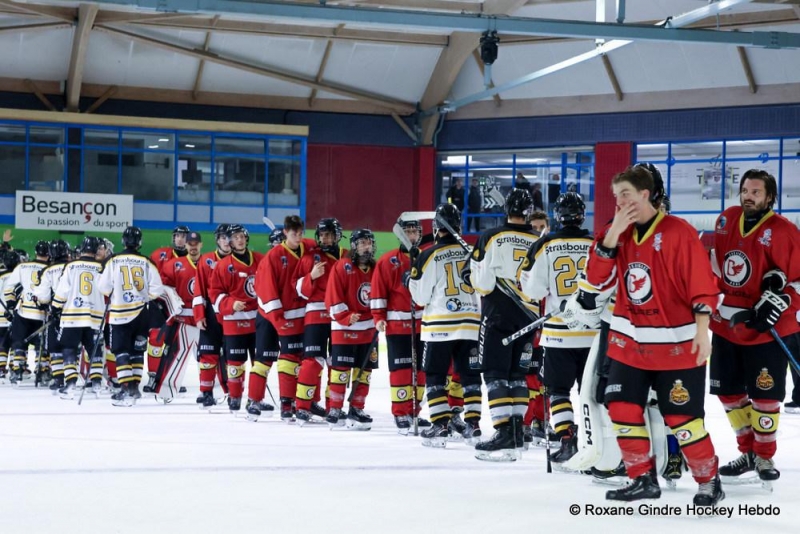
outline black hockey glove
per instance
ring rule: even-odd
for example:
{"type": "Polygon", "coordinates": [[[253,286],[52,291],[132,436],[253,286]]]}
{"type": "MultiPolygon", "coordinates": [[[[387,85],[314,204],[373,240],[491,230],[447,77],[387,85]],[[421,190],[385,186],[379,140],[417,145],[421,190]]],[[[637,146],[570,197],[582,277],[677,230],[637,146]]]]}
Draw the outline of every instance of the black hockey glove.
{"type": "Polygon", "coordinates": [[[776,293],[782,293],[788,281],[786,276],[780,269],[774,269],[769,271],[763,276],[761,286],[761,291],[770,291],[776,293]]]}
{"type": "Polygon", "coordinates": [[[410,271],[406,270],[402,275],[402,283],[405,288],[409,287],[410,280],[411,274],[410,276],[410,271]]]}
{"type": "Polygon", "coordinates": [[[466,267],[460,271],[460,275],[464,283],[471,287],[472,287],[471,278],[471,270],[468,266],[464,266],[466,267]]]}
{"type": "Polygon", "coordinates": [[[47,311],[48,309],[48,305],[44,303],[39,302],[38,298],[34,295],[33,297],[32,295],[32,300],[35,305],[39,310],[43,311],[47,311]]]}
{"type": "Polygon", "coordinates": [[[9,323],[13,321],[14,316],[12,312],[8,310],[13,309],[11,308],[7,309],[3,309],[3,316],[9,323]]]}
{"type": "Polygon", "coordinates": [[[61,308],[53,307],[51,306],[49,310],[50,316],[53,322],[57,324],[60,323],[61,316],[63,309],[61,308]]]}
{"type": "Polygon", "coordinates": [[[763,333],[768,331],[776,325],[784,311],[788,309],[790,302],[790,296],[783,294],[779,294],[768,290],[763,292],[760,299],[753,308],[754,313],[754,317],[747,323],[749,327],[763,333]]]}
{"type": "Polygon", "coordinates": [[[419,256],[420,252],[419,248],[415,246],[412,246],[409,252],[409,255],[412,266],[416,261],[419,256]]]}

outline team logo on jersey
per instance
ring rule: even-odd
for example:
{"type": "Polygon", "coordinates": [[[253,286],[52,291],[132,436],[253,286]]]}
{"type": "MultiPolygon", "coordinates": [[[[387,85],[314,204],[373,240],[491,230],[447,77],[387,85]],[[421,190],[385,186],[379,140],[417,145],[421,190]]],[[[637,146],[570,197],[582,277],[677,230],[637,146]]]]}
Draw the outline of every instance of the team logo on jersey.
{"type": "Polygon", "coordinates": [[[167,252],[162,251],[160,254],[160,260],[165,261],[167,258],[167,252]]]}
{"type": "Polygon", "coordinates": [[[175,262],[175,271],[183,269],[183,263],[179,261],[175,262]]]}
{"type": "Polygon", "coordinates": [[[771,229],[766,229],[762,235],[762,236],[758,238],[758,242],[764,246],[766,247],[770,247],[771,243],[772,234],[771,229]]]}
{"type": "Polygon", "coordinates": [[[684,442],[688,442],[692,437],[693,435],[691,431],[687,429],[681,429],[676,432],[675,433],[676,438],[680,441],[684,442]]]}
{"type": "Polygon", "coordinates": [[[229,264],[227,267],[228,272],[232,274],[234,273],[235,269],[233,265],[234,264],[229,264]]]}
{"type": "Polygon", "coordinates": [[[122,297],[124,302],[126,303],[130,303],[135,302],[136,298],[134,294],[130,292],[124,292],[122,297]]]}
{"type": "Polygon", "coordinates": [[[370,295],[371,285],[369,282],[365,282],[360,285],[358,289],[357,296],[359,303],[363,306],[368,307],[370,304],[370,295]]]}
{"type": "Polygon", "coordinates": [[[732,250],[725,255],[723,262],[723,278],[727,284],[733,287],[741,287],[747,283],[750,277],[752,270],[749,258],[741,250],[732,250]]]}
{"type": "Polygon", "coordinates": [[[675,380],[672,388],[669,393],[669,398],[670,402],[676,405],[682,405],[687,404],[690,400],[690,396],[689,392],[683,385],[682,380],[675,380]]]}
{"type": "Polygon", "coordinates": [[[392,264],[394,268],[396,268],[400,266],[400,263],[397,257],[392,256],[390,259],[390,263],[392,264]]]}
{"type": "Polygon", "coordinates": [[[321,261],[321,256],[318,254],[314,254],[314,263],[317,263],[321,261]]]}
{"type": "Polygon", "coordinates": [[[244,284],[244,290],[247,295],[251,298],[256,298],[256,294],[254,286],[255,280],[255,276],[251,274],[247,278],[244,284]]]}
{"type": "Polygon", "coordinates": [[[765,430],[770,430],[772,429],[774,425],[774,421],[770,416],[764,415],[759,417],[759,426],[760,426],[765,430]]]}
{"type": "Polygon", "coordinates": [[[281,261],[282,265],[282,268],[285,269],[288,267],[288,258],[285,256],[280,256],[281,261]]]}
{"type": "Polygon", "coordinates": [[[190,295],[194,295],[195,283],[195,277],[192,277],[188,282],[187,286],[188,294],[190,295]]]}
{"type": "Polygon", "coordinates": [[[351,274],[352,272],[352,264],[348,262],[343,265],[346,274],[351,274]]]}
{"type": "Polygon", "coordinates": [[[649,266],[640,262],[634,262],[629,265],[625,275],[625,284],[629,299],[634,304],[641,305],[649,301],[652,297],[652,280],[649,266]]]}
{"type": "Polygon", "coordinates": [[[446,303],[446,309],[451,312],[459,312],[462,308],[462,304],[460,300],[456,298],[450,298],[446,303]]]}
{"type": "Polygon", "coordinates": [[[654,236],[654,241],[653,246],[654,250],[659,251],[661,250],[663,237],[661,231],[654,236]]]}
{"type": "Polygon", "coordinates": [[[720,217],[717,222],[716,228],[716,232],[720,234],[727,234],[727,230],[724,230],[725,227],[727,223],[727,220],[725,216],[720,216],[720,217]]]}
{"type": "Polygon", "coordinates": [[[73,301],[73,306],[77,308],[83,307],[84,303],[84,300],[80,297],[76,297],[73,301]]]}
{"type": "Polygon", "coordinates": [[[759,375],[756,379],[756,385],[759,389],[764,390],[769,390],[773,388],[775,384],[774,379],[768,372],[768,368],[762,368],[762,369],[759,375]]]}

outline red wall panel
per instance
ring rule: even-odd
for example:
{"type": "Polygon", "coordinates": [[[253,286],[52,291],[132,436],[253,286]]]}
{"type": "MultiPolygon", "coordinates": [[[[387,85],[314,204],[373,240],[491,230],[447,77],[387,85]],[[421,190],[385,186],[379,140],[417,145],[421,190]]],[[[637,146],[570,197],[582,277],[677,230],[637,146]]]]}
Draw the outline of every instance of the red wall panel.
{"type": "Polygon", "coordinates": [[[595,147],[595,187],[594,228],[595,232],[601,231],[613,217],[615,212],[615,201],[611,191],[611,181],[614,175],[620,172],[633,162],[633,143],[598,143],[595,147]]]}
{"type": "Polygon", "coordinates": [[[340,145],[309,144],[307,163],[307,225],[315,224],[320,218],[333,216],[338,218],[344,227],[350,229],[366,227],[376,231],[390,231],[400,213],[407,210],[432,209],[435,172],[435,150],[431,148],[406,148],[340,145]]]}

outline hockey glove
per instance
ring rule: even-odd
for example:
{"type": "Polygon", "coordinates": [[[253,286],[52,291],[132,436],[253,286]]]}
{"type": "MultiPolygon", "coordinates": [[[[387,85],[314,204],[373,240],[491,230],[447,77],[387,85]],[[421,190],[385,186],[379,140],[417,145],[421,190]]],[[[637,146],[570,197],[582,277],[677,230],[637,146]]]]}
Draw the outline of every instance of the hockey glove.
{"type": "Polygon", "coordinates": [[[600,325],[600,315],[603,310],[603,305],[598,306],[596,302],[597,294],[586,291],[581,289],[576,292],[566,301],[566,305],[561,315],[570,330],[598,329],[600,325]]]}
{"type": "Polygon", "coordinates": [[[748,321],[748,326],[760,332],[767,332],[777,324],[783,312],[787,310],[791,301],[789,295],[775,293],[769,290],[763,292],[760,299],[753,308],[754,314],[754,318],[748,321]]]}
{"type": "Polygon", "coordinates": [[[769,271],[763,276],[761,286],[761,291],[770,291],[774,293],[782,293],[787,283],[787,277],[780,269],[774,269],[769,271]]]}
{"type": "Polygon", "coordinates": [[[415,246],[412,246],[409,252],[409,255],[412,266],[416,261],[419,256],[420,252],[419,248],[415,246]]]}
{"type": "Polygon", "coordinates": [[[56,324],[60,323],[60,321],[63,309],[61,308],[53,307],[51,306],[49,310],[50,316],[53,322],[56,324]]]}
{"type": "Polygon", "coordinates": [[[9,323],[13,321],[13,318],[14,316],[12,312],[8,310],[3,310],[3,315],[4,317],[9,323]]]}
{"type": "Polygon", "coordinates": [[[404,287],[407,288],[409,287],[410,279],[411,275],[409,270],[407,270],[402,274],[402,278],[401,280],[404,287]]]}
{"type": "Polygon", "coordinates": [[[465,268],[461,270],[459,274],[462,279],[464,283],[471,287],[472,287],[471,280],[471,269],[467,266],[465,266],[465,268]]]}

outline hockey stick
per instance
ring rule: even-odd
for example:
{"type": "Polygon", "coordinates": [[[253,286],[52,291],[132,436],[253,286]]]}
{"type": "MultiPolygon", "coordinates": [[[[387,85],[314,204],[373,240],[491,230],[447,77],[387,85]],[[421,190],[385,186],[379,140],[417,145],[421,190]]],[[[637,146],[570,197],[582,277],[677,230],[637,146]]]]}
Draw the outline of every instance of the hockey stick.
{"type": "Polygon", "coordinates": [[[263,218],[262,216],[262,221],[267,228],[268,228],[270,232],[274,230],[276,227],[275,223],[268,217],[264,216],[263,218]]]}
{"type": "Polygon", "coordinates": [[[98,333],[96,337],[92,353],[89,357],[89,364],[87,370],[87,375],[83,377],[84,381],[77,404],[80,406],[91,374],[91,365],[96,356],[98,347],[104,342],[103,338],[103,334],[105,327],[106,319],[111,302],[111,294],[109,294],[107,303],[106,304],[98,333]]]}
{"type": "Polygon", "coordinates": [[[428,220],[436,218],[436,211],[408,211],[400,214],[398,220],[406,221],[415,220],[428,220]]]}
{"type": "MultiPolygon", "coordinates": [[[[784,342],[773,326],[769,331],[774,340],[780,347],[787,357],[794,370],[800,373],[800,365],[784,342]]],[[[753,310],[744,310],[734,314],[731,318],[729,324],[730,328],[732,328],[738,324],[745,322],[753,317],[753,310]]]]}
{"type": "MultiPolygon", "coordinates": [[[[376,330],[372,340],[368,348],[364,358],[359,368],[358,373],[358,380],[360,380],[364,370],[370,358],[372,351],[376,349],[378,341],[379,335],[378,331],[376,330]]],[[[354,396],[357,384],[351,385],[351,391],[349,395],[347,400],[349,405],[351,403],[354,396]]]]}
{"type": "Polygon", "coordinates": [[[23,345],[26,346],[31,340],[40,335],[48,328],[53,320],[54,319],[50,318],[43,323],[44,324],[37,329],[22,341],[23,345]]]}
{"type": "Polygon", "coordinates": [[[502,339],[502,344],[506,346],[523,336],[542,327],[546,321],[561,314],[566,306],[566,301],[562,301],[559,311],[551,312],[537,319],[533,322],[513,334],[502,339]]]}

